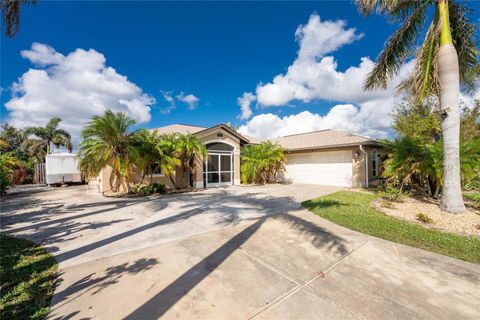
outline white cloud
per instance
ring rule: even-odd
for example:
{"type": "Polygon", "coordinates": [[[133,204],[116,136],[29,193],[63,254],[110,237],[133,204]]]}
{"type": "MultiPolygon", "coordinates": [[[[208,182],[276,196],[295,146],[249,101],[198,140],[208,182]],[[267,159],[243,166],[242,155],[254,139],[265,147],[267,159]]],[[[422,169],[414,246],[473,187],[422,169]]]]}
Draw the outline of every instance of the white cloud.
{"type": "Polygon", "coordinates": [[[164,99],[168,102],[168,106],[164,108],[161,108],[160,111],[163,114],[170,114],[172,110],[176,108],[176,103],[171,91],[161,91],[161,93],[164,99]]]}
{"type": "Polygon", "coordinates": [[[259,108],[286,106],[295,100],[307,103],[314,101],[332,101],[343,104],[337,104],[324,116],[312,113],[306,113],[302,112],[293,116],[273,119],[271,114],[256,116],[244,126],[245,133],[259,137],[270,136],[284,132],[295,133],[324,128],[336,128],[358,133],[376,136],[385,136],[389,129],[390,121],[389,115],[395,103],[401,100],[402,96],[396,96],[396,87],[408,74],[414,66],[415,61],[410,61],[400,68],[399,75],[391,81],[386,90],[363,91],[363,84],[368,74],[372,70],[374,62],[367,57],[361,57],[358,66],[351,66],[343,71],[338,70],[338,64],[334,57],[328,54],[337,50],[344,46],[362,38],[364,34],[359,34],[355,28],[347,28],[345,21],[321,21],[317,14],[313,14],[306,25],[302,25],[298,27],[295,34],[299,47],[297,57],[284,73],[276,75],[271,82],[265,84],[261,83],[257,85],[255,97],[259,108]],[[271,134],[264,132],[262,128],[254,129],[254,125],[262,126],[268,118],[275,123],[287,126],[285,130],[278,130],[271,134]],[[320,124],[302,125],[296,125],[292,120],[301,119],[307,121],[320,121],[320,124]],[[260,116],[265,116],[260,122],[260,116]]]}
{"type": "Polygon", "coordinates": [[[195,109],[200,99],[195,96],[196,95],[191,94],[185,95],[184,92],[180,92],[176,97],[178,101],[182,102],[187,104],[189,110],[191,110],[195,109]]]}
{"type": "Polygon", "coordinates": [[[385,117],[378,117],[373,115],[374,111],[370,112],[366,112],[367,108],[360,108],[351,104],[335,105],[327,114],[323,116],[309,111],[304,111],[297,114],[282,117],[269,113],[262,114],[255,116],[244,125],[239,128],[239,131],[244,134],[262,139],[268,139],[288,135],[332,128],[365,135],[378,138],[381,137],[386,137],[390,123],[379,119],[389,119],[385,117]],[[370,123],[378,122],[373,127],[370,123]]]}
{"type": "Polygon", "coordinates": [[[63,55],[48,45],[33,42],[31,49],[22,51],[21,55],[36,66],[23,74],[11,87],[12,98],[4,105],[9,112],[8,120],[15,126],[20,127],[45,125],[50,118],[57,116],[63,119],[61,126],[71,132],[75,144],[79,142],[80,131],[86,122],[94,115],[101,115],[106,109],[111,109],[116,112],[124,112],[140,123],[148,122],[151,118],[150,111],[155,99],[150,95],[143,93],[142,89],[117,72],[111,67],[107,66],[105,57],[100,53],[92,49],[87,50],[77,49],[67,55],[63,55]]]}
{"type": "Polygon", "coordinates": [[[251,105],[256,99],[255,95],[253,93],[249,92],[244,92],[242,96],[238,98],[237,99],[237,103],[241,108],[241,113],[238,117],[239,119],[244,120],[250,118],[252,114],[251,105]]]}

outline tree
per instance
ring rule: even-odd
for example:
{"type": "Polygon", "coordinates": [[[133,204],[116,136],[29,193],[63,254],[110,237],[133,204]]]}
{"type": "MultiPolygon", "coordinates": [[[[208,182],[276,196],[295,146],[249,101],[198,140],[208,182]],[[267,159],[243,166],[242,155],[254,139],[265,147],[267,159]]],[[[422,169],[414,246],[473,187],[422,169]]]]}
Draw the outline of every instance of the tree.
{"type": "Polygon", "coordinates": [[[0,139],[4,141],[8,147],[3,148],[3,152],[12,152],[15,157],[22,160],[27,161],[28,157],[24,150],[25,143],[28,139],[27,135],[24,130],[13,127],[7,122],[3,122],[0,128],[0,139]]]}
{"type": "MultiPolygon", "coordinates": [[[[173,184],[172,175],[176,168],[180,164],[180,160],[175,158],[171,148],[163,141],[163,137],[158,135],[157,133],[146,129],[140,129],[135,134],[133,138],[134,140],[134,145],[137,149],[139,156],[137,160],[136,167],[142,171],[142,177],[139,183],[140,185],[142,183],[149,168],[152,168],[156,163],[160,166],[165,175],[169,176],[173,184]]],[[[151,184],[153,181],[153,171],[151,171],[150,182],[151,184]]]]}
{"type": "Polygon", "coordinates": [[[241,153],[241,169],[243,182],[251,183],[254,182],[266,183],[272,180],[277,181],[277,173],[283,169],[284,159],[284,151],[281,146],[268,141],[258,145],[248,145],[242,148],[241,153]]]}
{"type": "Polygon", "coordinates": [[[21,165],[21,161],[14,156],[12,151],[6,151],[9,147],[8,143],[4,140],[0,138],[0,195],[5,195],[9,187],[13,184],[12,177],[14,171],[21,165]]]}
{"type": "Polygon", "coordinates": [[[475,26],[467,16],[470,11],[462,4],[447,0],[426,0],[422,1],[410,0],[356,0],[360,11],[365,15],[371,14],[374,10],[389,17],[392,21],[401,24],[397,31],[388,39],[383,50],[378,57],[374,67],[365,82],[365,89],[370,90],[386,87],[389,79],[398,73],[400,66],[411,56],[412,50],[417,44],[417,38],[422,32],[428,16],[428,9],[435,5],[436,13],[425,33],[425,37],[420,47],[413,52],[416,59],[416,66],[410,77],[400,87],[408,90],[418,103],[433,95],[439,97],[440,101],[441,129],[444,145],[443,152],[444,187],[440,204],[441,209],[453,213],[465,212],[465,208],[462,197],[460,174],[459,143],[459,97],[460,83],[466,90],[473,90],[475,81],[479,76],[479,64],[477,57],[475,26]]]}
{"type": "Polygon", "coordinates": [[[11,38],[15,36],[19,29],[20,25],[20,10],[22,5],[27,4],[35,4],[38,0],[2,0],[0,7],[2,15],[3,24],[3,28],[7,37],[11,38]]]}
{"type": "Polygon", "coordinates": [[[160,136],[160,141],[158,145],[158,148],[163,156],[161,158],[159,163],[165,175],[168,176],[174,188],[178,188],[173,177],[176,170],[181,164],[180,158],[179,160],[180,155],[178,143],[178,134],[172,133],[174,134],[164,134],[160,136]]]}
{"type": "Polygon", "coordinates": [[[179,153],[184,173],[184,174],[188,175],[188,183],[191,188],[196,179],[196,170],[197,166],[196,163],[197,159],[202,159],[206,157],[207,153],[206,148],[201,140],[196,136],[191,133],[184,134],[178,135],[177,146],[179,153]]]}
{"type": "Polygon", "coordinates": [[[25,129],[25,134],[29,135],[33,135],[37,137],[37,139],[29,139],[28,144],[28,148],[32,154],[42,154],[47,155],[51,153],[51,144],[55,145],[58,148],[62,146],[67,148],[71,153],[72,149],[71,136],[69,132],[65,130],[58,127],[62,119],[55,117],[50,119],[45,127],[30,127],[25,129]]]}
{"type": "Polygon", "coordinates": [[[114,192],[118,192],[122,182],[126,182],[127,191],[131,192],[130,183],[134,182],[135,172],[135,165],[139,155],[134,142],[134,134],[130,129],[136,122],[123,113],[114,113],[108,109],[103,116],[94,116],[88,124],[83,129],[81,135],[83,140],[80,144],[80,156],[81,154],[80,169],[88,176],[98,176],[101,170],[108,165],[112,167],[112,173],[110,179],[110,186],[114,192]]]}
{"type": "Polygon", "coordinates": [[[433,112],[434,107],[428,103],[424,103],[417,105],[405,102],[396,105],[391,115],[393,120],[393,128],[399,136],[421,141],[424,143],[430,143],[436,141],[440,135],[440,120],[437,114],[433,112]]]}
{"type": "Polygon", "coordinates": [[[476,100],[473,108],[464,107],[461,118],[461,125],[460,136],[461,140],[466,141],[474,139],[480,139],[480,100],[476,100]]]}

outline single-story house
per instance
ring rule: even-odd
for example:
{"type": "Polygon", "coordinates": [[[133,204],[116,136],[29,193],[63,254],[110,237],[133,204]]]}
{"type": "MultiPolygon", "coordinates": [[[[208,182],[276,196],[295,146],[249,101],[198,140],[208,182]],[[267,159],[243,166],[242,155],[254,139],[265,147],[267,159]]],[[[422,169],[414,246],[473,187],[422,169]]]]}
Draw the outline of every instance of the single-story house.
{"type": "MultiPolygon", "coordinates": [[[[379,152],[381,147],[378,141],[365,137],[337,130],[329,129],[281,137],[269,140],[279,144],[285,149],[286,155],[285,171],[282,178],[287,182],[340,186],[347,187],[365,187],[374,182],[379,174],[380,166],[379,152]]],[[[261,140],[244,135],[224,124],[220,124],[209,128],[197,126],[180,124],[176,124],[153,129],[159,135],[164,134],[177,133],[181,134],[190,133],[197,135],[205,144],[208,155],[206,159],[198,159],[197,168],[194,176],[186,176],[182,168],[178,168],[172,177],[177,185],[188,185],[189,178],[196,188],[205,188],[240,184],[240,151],[243,145],[261,143],[261,140]]],[[[111,168],[105,168],[93,182],[97,184],[100,192],[105,192],[110,190],[109,178],[111,173],[111,168]]],[[[147,175],[146,180],[152,178],[154,183],[162,183],[169,187],[174,187],[170,178],[164,175],[160,168],[152,168],[152,173],[147,175]]]]}

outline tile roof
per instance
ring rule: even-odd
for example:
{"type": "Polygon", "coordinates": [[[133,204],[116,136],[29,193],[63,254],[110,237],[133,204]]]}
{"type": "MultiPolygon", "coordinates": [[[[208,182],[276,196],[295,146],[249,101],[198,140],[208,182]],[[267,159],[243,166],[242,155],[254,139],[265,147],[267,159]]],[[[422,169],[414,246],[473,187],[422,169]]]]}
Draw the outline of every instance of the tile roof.
{"type": "Polygon", "coordinates": [[[312,149],[334,147],[347,146],[363,144],[378,144],[377,141],[369,138],[333,129],[326,129],[312,132],[297,134],[271,139],[271,141],[279,144],[287,150],[295,150],[312,149]]]}
{"type": "MultiPolygon", "coordinates": [[[[349,146],[363,144],[378,145],[377,141],[366,137],[337,130],[331,129],[317,131],[297,134],[271,139],[270,141],[278,143],[284,148],[291,151],[298,150],[303,150],[334,147],[349,146]]],[[[189,133],[195,134],[205,130],[226,125],[220,124],[209,128],[197,126],[180,124],[174,124],[154,129],[150,129],[155,131],[159,134],[176,133],[184,134],[189,133]]],[[[237,135],[245,140],[249,143],[258,144],[262,142],[262,140],[236,132],[237,135]]]]}
{"type": "Polygon", "coordinates": [[[193,134],[204,130],[208,128],[204,127],[196,126],[191,125],[177,124],[172,124],[174,125],[170,125],[153,129],[151,129],[151,131],[155,131],[159,134],[166,134],[177,133],[182,134],[191,133],[193,134]]]}

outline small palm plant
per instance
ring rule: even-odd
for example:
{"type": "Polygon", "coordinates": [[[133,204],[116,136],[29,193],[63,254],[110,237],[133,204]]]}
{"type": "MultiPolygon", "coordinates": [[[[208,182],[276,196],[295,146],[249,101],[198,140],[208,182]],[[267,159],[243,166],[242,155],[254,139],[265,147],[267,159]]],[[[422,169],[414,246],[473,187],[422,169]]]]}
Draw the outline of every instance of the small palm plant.
{"type": "Polygon", "coordinates": [[[195,182],[197,165],[197,160],[205,158],[207,154],[207,150],[205,146],[201,140],[196,136],[190,133],[178,135],[177,145],[180,156],[180,158],[184,172],[184,174],[188,175],[188,183],[191,188],[195,182]]]}
{"type": "Polygon", "coordinates": [[[114,113],[108,109],[103,116],[94,116],[81,133],[83,140],[80,144],[80,156],[81,154],[80,169],[89,177],[98,176],[101,170],[108,165],[112,167],[112,173],[110,179],[110,184],[111,188],[114,192],[118,191],[123,181],[126,181],[127,191],[131,192],[130,183],[134,181],[134,174],[135,166],[139,154],[134,142],[134,137],[135,133],[130,130],[131,126],[136,122],[123,113],[114,113]]]}
{"type": "Polygon", "coordinates": [[[400,27],[387,41],[365,83],[365,89],[370,90],[386,87],[389,79],[398,73],[401,65],[412,55],[416,58],[416,65],[409,79],[402,84],[401,88],[407,89],[418,104],[432,95],[440,98],[441,129],[444,143],[443,154],[443,169],[444,185],[440,205],[441,209],[453,213],[465,211],[461,190],[459,147],[459,89],[461,84],[466,90],[473,90],[475,82],[479,78],[480,64],[477,58],[478,53],[475,26],[468,18],[469,9],[459,2],[448,0],[355,0],[362,14],[368,15],[375,11],[385,15],[395,23],[400,23],[400,27]],[[435,14],[424,33],[424,26],[429,18],[428,9],[435,8],[435,14]],[[422,44],[417,49],[417,38],[424,34],[422,44]]]}
{"type": "MultiPolygon", "coordinates": [[[[142,177],[139,185],[143,182],[148,168],[158,164],[162,169],[166,176],[170,178],[173,184],[173,174],[175,170],[180,164],[180,160],[176,158],[175,159],[176,153],[175,139],[169,139],[164,136],[159,136],[156,132],[143,129],[139,129],[134,136],[134,144],[138,151],[139,155],[135,166],[142,171],[142,177]]],[[[153,171],[151,171],[150,182],[152,185],[153,181],[153,171]]]]}
{"type": "Polygon", "coordinates": [[[177,185],[175,181],[174,176],[176,169],[180,166],[181,162],[179,158],[180,154],[178,143],[178,134],[164,134],[160,136],[160,140],[157,146],[157,150],[161,155],[159,165],[161,166],[162,170],[166,176],[168,176],[174,188],[177,188],[177,185]]]}
{"type": "Polygon", "coordinates": [[[283,169],[284,163],[284,150],[277,144],[269,142],[265,142],[258,145],[248,145],[242,148],[241,155],[241,169],[243,182],[251,183],[256,182],[265,183],[271,181],[272,177],[275,182],[277,181],[277,173],[283,169]]]}
{"type": "Polygon", "coordinates": [[[30,127],[25,129],[25,135],[33,135],[37,138],[29,139],[25,142],[25,146],[30,152],[30,154],[36,155],[39,160],[43,160],[45,156],[51,153],[51,144],[55,145],[57,148],[62,146],[66,148],[71,152],[72,150],[71,136],[69,132],[58,127],[62,119],[55,117],[50,119],[45,127],[30,127]]]}

